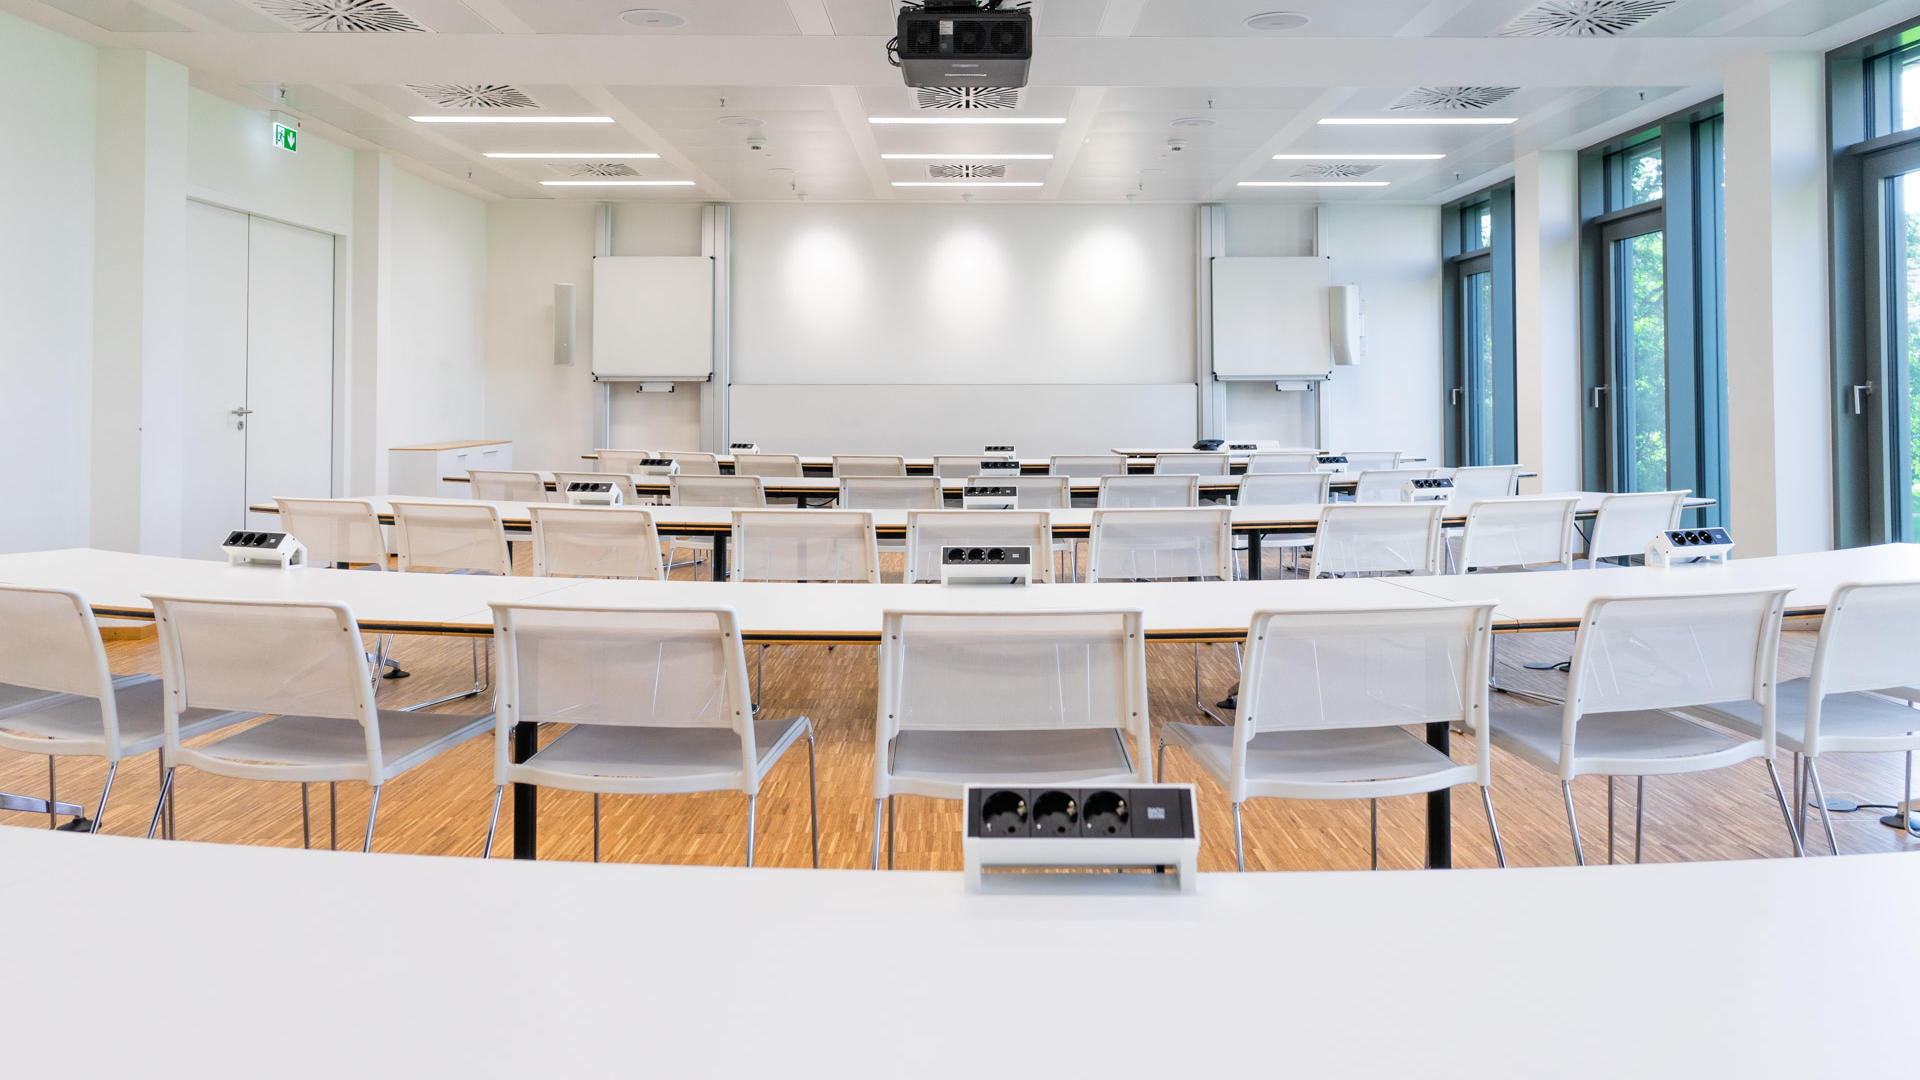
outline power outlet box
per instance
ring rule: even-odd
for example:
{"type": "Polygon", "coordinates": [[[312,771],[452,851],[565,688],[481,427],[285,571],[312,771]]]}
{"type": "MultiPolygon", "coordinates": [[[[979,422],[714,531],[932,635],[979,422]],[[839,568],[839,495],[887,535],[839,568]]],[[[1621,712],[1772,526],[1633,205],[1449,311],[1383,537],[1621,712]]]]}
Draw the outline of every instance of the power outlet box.
{"type": "Polygon", "coordinates": [[[974,784],[967,787],[963,850],[969,889],[980,889],[984,876],[997,869],[1060,869],[1090,871],[1145,869],[1174,872],[1180,891],[1192,891],[1196,884],[1199,831],[1192,784],[1140,784],[1103,787],[1013,787],[974,784]]]}

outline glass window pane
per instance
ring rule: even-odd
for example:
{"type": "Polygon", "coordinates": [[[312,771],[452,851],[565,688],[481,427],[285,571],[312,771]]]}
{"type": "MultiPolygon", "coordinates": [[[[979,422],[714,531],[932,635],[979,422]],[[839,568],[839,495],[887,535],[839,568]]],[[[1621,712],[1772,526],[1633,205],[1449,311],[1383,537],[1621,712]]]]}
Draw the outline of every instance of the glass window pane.
{"type": "Polygon", "coordinates": [[[1898,130],[1903,131],[1920,127],[1920,51],[1910,51],[1898,57],[1894,76],[1897,82],[1895,89],[1896,99],[1899,103],[1898,130]]]}
{"type": "Polygon", "coordinates": [[[1466,276],[1464,294],[1467,311],[1466,364],[1468,383],[1468,465],[1494,464],[1494,330],[1492,276],[1489,271],[1466,276]]]}
{"type": "Polygon", "coordinates": [[[1895,356],[1895,363],[1903,362],[1906,369],[1907,400],[1901,414],[1905,429],[1904,438],[1892,440],[1896,453],[1904,453],[1905,461],[1895,461],[1895,475],[1902,478],[1900,494],[1905,505],[1897,513],[1907,532],[1897,539],[1910,541],[1920,537],[1920,388],[1920,312],[1920,172],[1910,172],[1898,178],[1901,238],[1900,251],[1903,257],[1904,279],[1896,295],[1904,295],[1904,333],[1898,347],[1904,349],[1904,358],[1895,356]]]}
{"type": "Polygon", "coordinates": [[[1664,195],[1662,147],[1657,141],[1616,154],[1611,164],[1615,172],[1613,187],[1616,193],[1613,209],[1620,209],[1661,199],[1664,195]]]}
{"type": "Polygon", "coordinates": [[[1626,440],[1623,482],[1627,491],[1656,491],[1668,488],[1668,443],[1666,405],[1666,343],[1664,277],[1664,232],[1656,231],[1616,241],[1614,254],[1615,268],[1614,293],[1617,361],[1627,392],[1622,397],[1621,427],[1626,440]]]}

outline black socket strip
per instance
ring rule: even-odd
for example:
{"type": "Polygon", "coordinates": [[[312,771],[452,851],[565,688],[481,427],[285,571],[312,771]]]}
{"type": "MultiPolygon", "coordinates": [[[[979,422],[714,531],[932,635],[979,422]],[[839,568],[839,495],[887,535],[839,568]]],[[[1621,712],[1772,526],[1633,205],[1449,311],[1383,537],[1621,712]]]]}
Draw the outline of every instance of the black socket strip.
{"type": "Polygon", "coordinates": [[[1712,527],[1703,529],[1681,530],[1671,530],[1664,533],[1670,545],[1675,548],[1723,545],[1730,545],[1734,542],[1726,528],[1712,527]]]}
{"type": "Polygon", "coordinates": [[[261,549],[275,549],[288,534],[283,532],[232,531],[224,542],[223,547],[231,547],[261,549]]]}
{"type": "Polygon", "coordinates": [[[1029,565],[1032,560],[1032,548],[1023,546],[985,547],[947,546],[942,548],[942,562],[946,565],[1029,565]]]}
{"type": "Polygon", "coordinates": [[[983,448],[985,453],[1005,453],[1010,454],[1015,452],[1015,447],[1012,445],[988,445],[983,448]]]}
{"type": "Polygon", "coordinates": [[[1252,452],[1257,451],[1258,447],[1256,443],[1230,443],[1228,447],[1230,451],[1241,452],[1239,451],[1252,452]]]}
{"type": "Polygon", "coordinates": [[[731,449],[737,451],[754,451],[756,444],[752,443],[735,442],[730,444],[731,449]]]}
{"type": "Polygon", "coordinates": [[[991,498],[998,497],[1013,498],[1017,497],[1018,489],[1010,486],[974,485],[963,486],[962,493],[963,497],[980,497],[991,498]]]}
{"type": "Polygon", "coordinates": [[[610,482],[599,482],[573,481],[568,484],[567,489],[568,493],[581,492],[605,493],[613,491],[614,485],[610,482]]]}
{"type": "Polygon", "coordinates": [[[1320,455],[1315,459],[1319,465],[1348,464],[1348,458],[1343,455],[1320,455]]]}
{"type": "Polygon", "coordinates": [[[1197,834],[1197,821],[1188,787],[1113,788],[1008,788],[976,787],[969,789],[967,836],[975,838],[1041,838],[1052,837],[1193,839],[1197,834]]]}
{"type": "Polygon", "coordinates": [[[1021,466],[1019,461],[1006,459],[982,460],[979,467],[983,473],[996,471],[1017,472],[1021,466]]]}
{"type": "Polygon", "coordinates": [[[1452,478],[1417,478],[1410,481],[1415,490],[1429,490],[1450,489],[1454,487],[1452,478]]]}
{"type": "Polygon", "coordinates": [[[638,459],[637,464],[644,467],[671,467],[674,463],[672,458],[650,458],[638,459]]]}

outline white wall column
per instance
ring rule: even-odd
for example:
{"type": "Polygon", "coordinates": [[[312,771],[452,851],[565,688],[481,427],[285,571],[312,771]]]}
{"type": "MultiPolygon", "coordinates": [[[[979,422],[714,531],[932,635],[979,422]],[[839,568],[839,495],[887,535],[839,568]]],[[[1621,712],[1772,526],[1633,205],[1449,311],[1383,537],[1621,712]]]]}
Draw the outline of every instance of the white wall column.
{"type": "Polygon", "coordinates": [[[1577,159],[1572,151],[1533,152],[1516,160],[1514,184],[1515,364],[1516,445],[1519,462],[1540,473],[1539,480],[1522,481],[1522,491],[1569,491],[1581,487],[1580,438],[1581,409],[1579,339],[1579,252],[1580,230],[1577,159]]]}
{"type": "Polygon", "coordinates": [[[1725,83],[1727,366],[1731,529],[1746,555],[1768,555],[1830,548],[1833,522],[1829,396],[1827,135],[1823,57],[1810,52],[1742,55],[1729,63],[1725,83]]]}
{"type": "Polygon", "coordinates": [[[96,139],[94,326],[91,491],[91,543],[96,547],[179,555],[181,528],[179,483],[184,460],[181,415],[185,404],[183,330],[188,117],[188,79],[185,67],[143,51],[104,49],[99,52],[96,139]]]}
{"type": "Polygon", "coordinates": [[[378,151],[357,151],[354,156],[352,242],[350,246],[349,291],[350,327],[343,395],[346,450],[344,475],[346,493],[385,493],[388,489],[387,434],[380,404],[389,400],[386,388],[391,312],[389,303],[392,249],[392,158],[378,151]]]}

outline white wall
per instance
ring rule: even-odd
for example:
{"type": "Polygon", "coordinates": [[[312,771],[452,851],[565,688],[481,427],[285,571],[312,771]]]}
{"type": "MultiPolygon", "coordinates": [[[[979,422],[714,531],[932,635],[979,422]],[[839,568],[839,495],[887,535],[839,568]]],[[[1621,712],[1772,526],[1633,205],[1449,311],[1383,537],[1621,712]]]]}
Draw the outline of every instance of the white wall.
{"type": "MultiPolygon", "coordinates": [[[[1331,384],[1312,391],[1277,390],[1273,382],[1233,380],[1221,384],[1224,416],[1221,436],[1230,440],[1274,440],[1284,445],[1316,446],[1314,396],[1334,390],[1331,384]]],[[[1306,203],[1240,203],[1226,205],[1225,257],[1298,257],[1315,255],[1318,243],[1318,207],[1306,203]]]]}
{"type": "Polygon", "coordinates": [[[487,373],[483,305],[487,280],[487,204],[396,169],[391,176],[391,252],[386,355],[381,366],[381,438],[383,447],[476,437],[513,437],[511,432],[497,433],[486,430],[487,373]]]}
{"type": "Polygon", "coordinates": [[[89,494],[85,483],[90,467],[96,53],[95,49],[0,12],[0,99],[14,104],[0,112],[0,230],[0,295],[5,301],[0,326],[0,460],[9,463],[8,511],[0,515],[0,552],[86,545],[89,537],[89,494]]]}
{"type": "Polygon", "coordinates": [[[270,113],[246,107],[197,89],[188,92],[188,197],[336,235],[350,235],[353,229],[353,151],[315,136],[302,136],[297,153],[289,153],[272,145],[270,113]]]}
{"type": "Polygon", "coordinates": [[[1357,366],[1336,368],[1323,400],[1323,441],[1335,449],[1398,449],[1441,462],[1443,435],[1443,392],[1441,308],[1442,265],[1438,207],[1410,205],[1327,205],[1320,208],[1321,253],[1332,258],[1335,282],[1360,285],[1364,320],[1364,360],[1357,366]]]}
{"type": "Polygon", "coordinates": [[[1521,491],[1529,493],[1577,490],[1581,485],[1581,389],[1579,328],[1580,226],[1577,158],[1573,151],[1537,151],[1516,161],[1514,186],[1515,362],[1516,442],[1518,460],[1540,474],[1538,479],[1521,481],[1521,491]]]}

